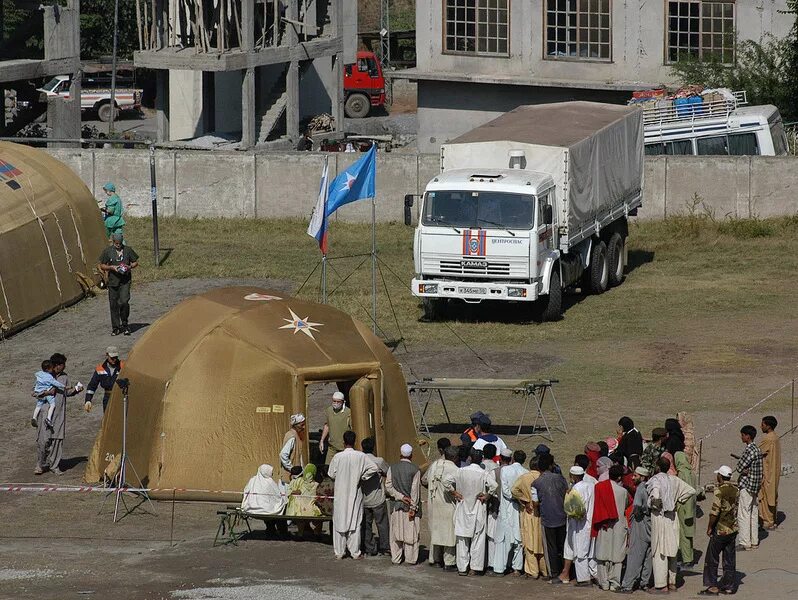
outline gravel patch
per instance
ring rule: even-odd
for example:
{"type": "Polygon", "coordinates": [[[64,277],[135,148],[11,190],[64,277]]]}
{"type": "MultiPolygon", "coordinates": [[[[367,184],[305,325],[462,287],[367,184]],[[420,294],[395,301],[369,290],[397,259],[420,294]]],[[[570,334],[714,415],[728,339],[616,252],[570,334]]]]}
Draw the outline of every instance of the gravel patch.
{"type": "MultiPolygon", "coordinates": [[[[283,583],[264,583],[260,584],[228,587],[198,588],[189,590],[178,590],[171,593],[173,598],[182,598],[194,600],[238,600],[261,599],[290,598],[294,600],[349,600],[345,597],[336,596],[302,587],[283,583]]],[[[236,578],[230,582],[240,579],[236,578]]]]}

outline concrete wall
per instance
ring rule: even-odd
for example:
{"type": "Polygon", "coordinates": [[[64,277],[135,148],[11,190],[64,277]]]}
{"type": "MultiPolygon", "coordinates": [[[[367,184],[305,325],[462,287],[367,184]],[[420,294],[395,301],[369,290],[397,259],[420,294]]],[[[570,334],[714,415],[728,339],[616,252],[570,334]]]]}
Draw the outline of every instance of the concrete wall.
{"type": "MultiPolygon", "coordinates": [[[[308,218],[315,203],[324,156],[320,153],[256,153],[171,151],[158,150],[156,156],[159,215],[185,217],[308,218]]],[[[644,204],[639,217],[646,219],[660,219],[686,212],[697,196],[703,203],[697,210],[709,209],[718,217],[766,217],[798,214],[798,157],[683,157],[646,157],[644,204]]],[[[149,152],[142,150],[89,150],[49,149],[51,154],[71,167],[98,198],[105,182],[114,182],[123,199],[126,215],[146,216],[151,213],[149,163],[149,152]]],[[[404,195],[421,193],[429,180],[439,172],[439,156],[430,154],[379,153],[377,169],[377,219],[384,222],[403,220],[404,195]]],[[[360,202],[345,206],[336,213],[335,219],[350,221],[370,221],[370,202],[360,202]]],[[[332,152],[329,156],[331,173],[340,173],[359,156],[332,152]]]]}
{"type": "Polygon", "coordinates": [[[420,80],[418,84],[418,126],[417,147],[421,153],[437,153],[441,145],[521,105],[581,100],[621,104],[625,104],[629,97],[629,92],[587,89],[469,83],[420,80]]]}
{"type": "Polygon", "coordinates": [[[169,70],[169,140],[176,140],[190,139],[204,133],[203,122],[203,72],[195,71],[169,70]]]}
{"type": "MultiPolygon", "coordinates": [[[[667,4],[665,0],[654,2],[647,0],[611,1],[611,61],[568,59],[553,59],[545,57],[545,11],[547,0],[510,1],[509,57],[490,57],[444,53],[444,2],[440,0],[416,0],[417,68],[419,72],[440,73],[484,74],[495,77],[508,76],[526,79],[572,80],[602,84],[615,83],[648,83],[673,82],[665,57],[667,4]]],[[[786,0],[736,0],[735,31],[740,39],[760,40],[767,32],[783,38],[787,34],[794,18],[780,13],[787,8],[786,0]]]]}

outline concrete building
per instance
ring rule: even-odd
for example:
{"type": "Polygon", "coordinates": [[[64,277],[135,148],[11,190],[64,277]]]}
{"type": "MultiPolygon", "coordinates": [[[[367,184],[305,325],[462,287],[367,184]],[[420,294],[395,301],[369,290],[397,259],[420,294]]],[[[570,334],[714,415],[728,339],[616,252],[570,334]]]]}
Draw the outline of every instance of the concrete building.
{"type": "Polygon", "coordinates": [[[356,46],[357,3],[341,0],[155,0],[155,13],[139,12],[139,51],[134,54],[134,65],[157,70],[156,111],[158,141],[191,139],[212,132],[240,135],[241,147],[248,148],[283,134],[295,141],[299,135],[299,124],[303,117],[326,112],[333,115],[337,128],[341,126],[343,114],[342,80],[344,63],[354,62],[356,46]]]}
{"type": "MultiPolygon", "coordinates": [[[[69,101],[59,97],[49,98],[46,106],[49,137],[56,138],[79,138],[81,133],[81,101],[80,76],[76,76],[81,71],[80,54],[80,21],[79,0],[67,0],[65,6],[55,4],[41,7],[44,29],[44,56],[40,59],[13,59],[0,60],[0,97],[4,96],[4,88],[16,88],[32,80],[59,75],[68,75],[72,78],[69,93],[69,101]]],[[[2,11],[0,11],[0,27],[2,27],[2,11]]],[[[27,8],[29,3],[21,3],[20,6],[27,8]]]]}
{"type": "Polygon", "coordinates": [[[626,102],[631,91],[674,82],[670,67],[677,60],[715,57],[725,62],[733,62],[735,38],[759,40],[768,33],[783,38],[789,31],[794,17],[780,13],[787,8],[786,0],[596,0],[416,0],[416,32],[417,68],[392,74],[394,78],[406,78],[418,81],[419,150],[437,153],[441,144],[521,104],[576,100],[626,102]]]}

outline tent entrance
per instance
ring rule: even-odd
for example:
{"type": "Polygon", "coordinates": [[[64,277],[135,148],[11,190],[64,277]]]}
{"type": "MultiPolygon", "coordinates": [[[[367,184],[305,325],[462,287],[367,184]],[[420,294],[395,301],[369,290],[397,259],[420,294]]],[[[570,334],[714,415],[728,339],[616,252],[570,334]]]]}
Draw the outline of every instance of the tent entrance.
{"type": "Polygon", "coordinates": [[[356,447],[360,449],[360,441],[367,437],[374,437],[378,453],[384,451],[384,433],[382,429],[382,417],[380,413],[381,381],[379,372],[355,379],[331,381],[312,381],[305,384],[306,404],[305,408],[309,445],[309,456],[314,464],[323,465],[326,459],[319,451],[319,443],[325,420],[325,411],[330,405],[332,395],[337,389],[345,394],[346,404],[351,410],[352,429],[357,435],[356,447]]]}

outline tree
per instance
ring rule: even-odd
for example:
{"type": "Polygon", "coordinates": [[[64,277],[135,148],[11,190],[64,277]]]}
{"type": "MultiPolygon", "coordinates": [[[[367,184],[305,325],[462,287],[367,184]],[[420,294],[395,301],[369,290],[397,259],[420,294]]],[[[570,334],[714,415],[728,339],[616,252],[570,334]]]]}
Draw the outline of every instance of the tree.
{"type": "MultiPolygon", "coordinates": [[[[105,56],[111,56],[113,47],[113,28],[114,0],[81,0],[80,6],[81,10],[81,59],[86,60],[95,60],[105,56]]],[[[131,59],[134,50],[138,50],[138,45],[135,4],[129,1],[119,0],[119,12],[118,59],[131,59]]]]}
{"type": "MultiPolygon", "coordinates": [[[[785,121],[798,120],[798,21],[795,21],[788,37],[781,39],[768,34],[759,42],[752,40],[736,41],[736,59],[734,65],[724,65],[716,57],[701,61],[695,60],[679,62],[672,67],[673,74],[683,84],[699,84],[709,87],[722,87],[746,91],[749,104],[772,104],[778,107],[785,121]]],[[[798,0],[787,0],[788,10],[784,12],[798,17],[798,0]]]]}

